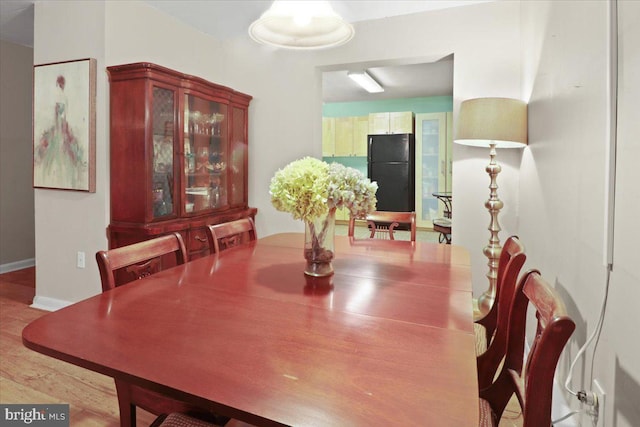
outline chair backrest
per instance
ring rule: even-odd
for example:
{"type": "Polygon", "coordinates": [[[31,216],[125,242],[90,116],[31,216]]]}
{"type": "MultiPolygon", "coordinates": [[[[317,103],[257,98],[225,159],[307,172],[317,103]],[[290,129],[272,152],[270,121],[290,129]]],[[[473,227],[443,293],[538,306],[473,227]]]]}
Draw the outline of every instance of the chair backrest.
{"type": "Polygon", "coordinates": [[[253,240],[257,240],[257,234],[255,228],[254,221],[249,217],[232,221],[207,226],[207,236],[211,253],[217,253],[225,249],[253,240]]]}
{"type": "Polygon", "coordinates": [[[100,273],[103,292],[132,281],[155,273],[167,267],[185,263],[187,259],[187,253],[183,238],[178,232],[106,251],[96,252],[96,259],[100,273]]]}
{"type": "Polygon", "coordinates": [[[479,389],[482,389],[490,385],[506,351],[507,341],[508,318],[518,277],[526,259],[525,249],[517,236],[510,236],[505,242],[499,260],[496,284],[496,296],[492,306],[487,315],[475,321],[484,327],[486,334],[487,350],[477,357],[479,389]]]}
{"type": "MultiPolygon", "coordinates": [[[[380,211],[374,211],[366,217],[367,224],[370,230],[370,238],[377,238],[395,240],[394,235],[396,229],[402,224],[408,225],[410,232],[410,241],[416,241],[416,216],[415,212],[402,212],[380,211]]],[[[349,221],[348,234],[350,237],[354,237],[355,227],[355,218],[351,217],[349,221]]]]}
{"type": "Polygon", "coordinates": [[[568,317],[563,301],[535,269],[524,274],[517,286],[510,312],[509,320],[508,345],[504,363],[499,375],[492,385],[480,392],[480,397],[488,402],[493,412],[499,420],[512,395],[516,394],[523,413],[523,427],[551,426],[551,415],[553,380],[558,360],[567,342],[575,328],[575,323],[568,317]],[[535,309],[537,322],[534,338],[525,364],[523,360],[526,331],[527,310],[530,304],[535,309]]]}

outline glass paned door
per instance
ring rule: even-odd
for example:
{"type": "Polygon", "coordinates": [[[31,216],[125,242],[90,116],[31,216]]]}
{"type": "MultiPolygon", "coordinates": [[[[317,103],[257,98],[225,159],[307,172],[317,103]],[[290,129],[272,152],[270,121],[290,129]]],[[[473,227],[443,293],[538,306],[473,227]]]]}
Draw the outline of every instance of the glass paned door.
{"type": "Polygon", "coordinates": [[[174,214],[173,194],[174,188],[173,169],[175,129],[174,125],[175,109],[175,91],[159,87],[153,87],[153,120],[152,124],[153,134],[153,174],[152,187],[153,217],[158,218],[174,214]]]}
{"type": "Polygon", "coordinates": [[[227,105],[204,99],[185,93],[184,122],[184,141],[185,201],[184,212],[189,213],[212,209],[218,209],[228,206],[227,191],[228,191],[227,168],[229,158],[227,151],[227,105]]]}
{"type": "Polygon", "coordinates": [[[443,205],[432,193],[451,190],[447,180],[449,166],[447,139],[447,113],[442,113],[416,114],[416,203],[417,225],[424,227],[431,227],[434,219],[443,217],[443,205]]]}
{"type": "Polygon", "coordinates": [[[229,172],[228,173],[230,182],[229,195],[229,205],[236,206],[246,204],[247,198],[245,183],[248,144],[246,132],[246,110],[237,107],[233,107],[233,126],[230,144],[229,172]]]}

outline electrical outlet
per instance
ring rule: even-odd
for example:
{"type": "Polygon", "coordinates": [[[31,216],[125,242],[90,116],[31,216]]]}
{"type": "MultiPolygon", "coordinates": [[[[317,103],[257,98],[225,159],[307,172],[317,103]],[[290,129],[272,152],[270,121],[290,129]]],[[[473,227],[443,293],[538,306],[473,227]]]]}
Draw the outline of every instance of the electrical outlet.
{"type": "Polygon", "coordinates": [[[596,405],[592,408],[590,414],[591,414],[592,422],[593,427],[605,427],[605,402],[606,394],[604,390],[599,381],[595,379],[592,385],[593,393],[596,395],[597,401],[596,405]]]}
{"type": "Polygon", "coordinates": [[[84,269],[85,267],[85,252],[79,251],[77,253],[77,268],[84,269]]]}

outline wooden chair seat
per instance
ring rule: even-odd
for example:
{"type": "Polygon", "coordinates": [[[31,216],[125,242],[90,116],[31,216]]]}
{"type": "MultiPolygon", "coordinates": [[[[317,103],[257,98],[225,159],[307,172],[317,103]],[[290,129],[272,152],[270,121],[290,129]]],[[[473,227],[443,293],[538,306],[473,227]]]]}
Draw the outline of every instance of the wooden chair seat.
{"type": "Polygon", "coordinates": [[[207,236],[211,253],[217,253],[225,249],[257,239],[257,235],[254,222],[250,217],[240,219],[223,223],[211,225],[207,226],[207,236]]]}

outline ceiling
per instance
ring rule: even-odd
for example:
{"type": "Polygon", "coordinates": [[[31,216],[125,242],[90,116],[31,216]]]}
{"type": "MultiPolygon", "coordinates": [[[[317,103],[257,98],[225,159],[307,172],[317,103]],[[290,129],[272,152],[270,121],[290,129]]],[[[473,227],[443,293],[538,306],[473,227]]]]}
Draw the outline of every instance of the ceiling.
{"type": "MultiPolygon", "coordinates": [[[[367,65],[367,69],[374,78],[385,87],[385,92],[378,94],[369,94],[355,85],[347,76],[348,70],[326,71],[323,76],[323,97],[325,102],[337,102],[447,95],[451,95],[453,90],[453,59],[448,57],[437,62],[416,64],[388,65],[372,63],[367,65]]],[[[150,5],[167,13],[201,31],[220,39],[226,39],[248,34],[247,30],[251,22],[258,18],[272,4],[271,0],[216,1],[170,0],[143,0],[150,5]]],[[[350,23],[446,8],[463,6],[492,0],[433,0],[387,1],[377,0],[371,1],[331,1],[334,10],[350,23]]],[[[27,46],[33,46],[33,4],[36,0],[0,0],[0,39],[27,46]]]]}

